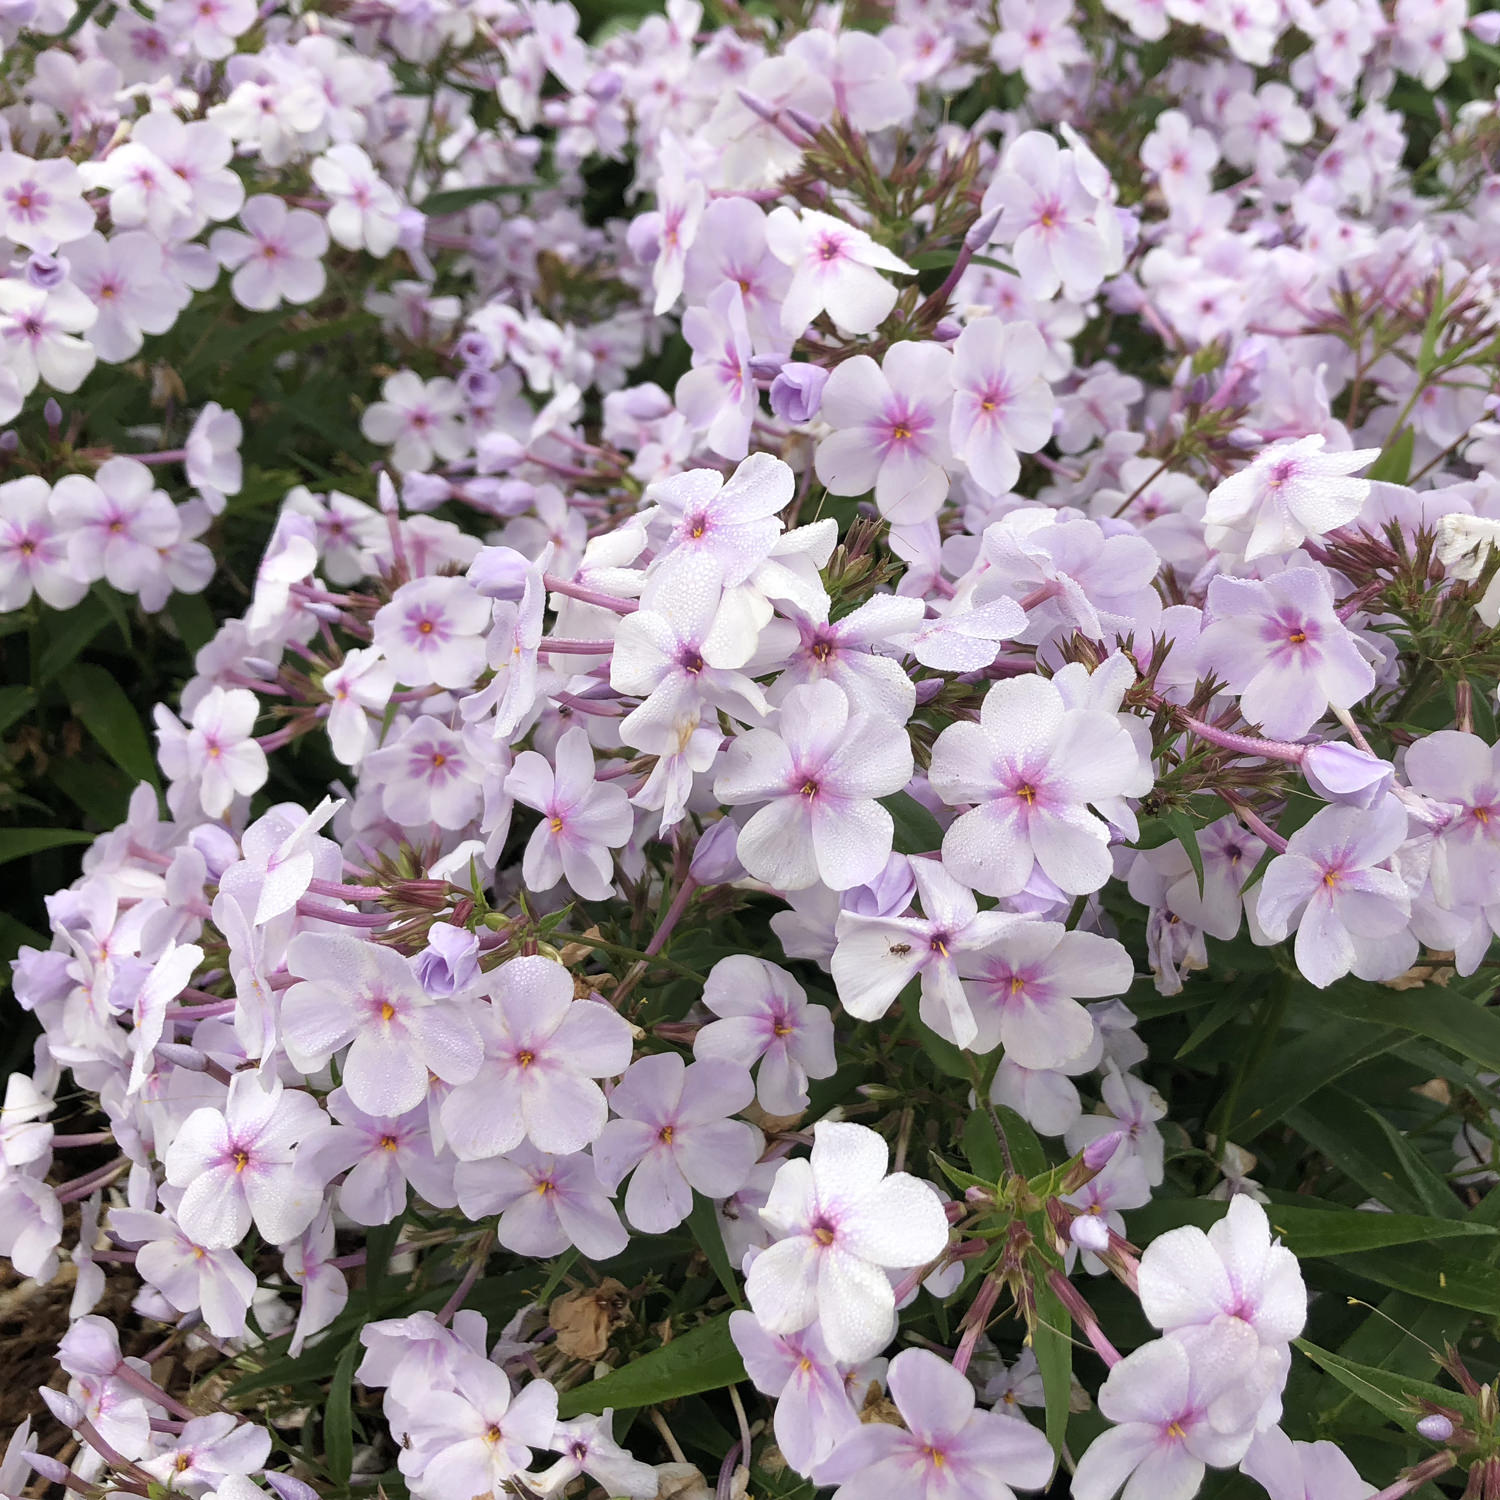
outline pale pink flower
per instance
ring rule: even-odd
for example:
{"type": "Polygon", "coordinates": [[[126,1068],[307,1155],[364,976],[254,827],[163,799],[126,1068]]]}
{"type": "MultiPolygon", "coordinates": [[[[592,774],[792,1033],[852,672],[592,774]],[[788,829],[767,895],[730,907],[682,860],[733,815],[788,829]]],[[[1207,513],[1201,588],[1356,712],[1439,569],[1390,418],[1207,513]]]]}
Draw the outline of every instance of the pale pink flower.
{"type": "Polygon", "coordinates": [[[253,312],[273,309],[283,301],[299,305],[314,301],[323,291],[327,276],[321,260],[329,248],[329,234],[322,219],[307,210],[289,208],[281,197],[261,193],[248,199],[238,215],[247,232],[230,229],[215,229],[208,246],[220,263],[234,271],[230,288],[236,301],[253,312]]]}
{"type": "Polygon", "coordinates": [[[809,208],[796,212],[784,206],[774,209],[766,221],[767,242],[773,254],[792,269],[793,276],[783,302],[781,329],[786,338],[797,340],[816,316],[826,311],[838,327],[851,334],[871,334],[893,309],[898,292],[880,273],[915,274],[915,270],[860,229],[830,215],[809,208]]]}

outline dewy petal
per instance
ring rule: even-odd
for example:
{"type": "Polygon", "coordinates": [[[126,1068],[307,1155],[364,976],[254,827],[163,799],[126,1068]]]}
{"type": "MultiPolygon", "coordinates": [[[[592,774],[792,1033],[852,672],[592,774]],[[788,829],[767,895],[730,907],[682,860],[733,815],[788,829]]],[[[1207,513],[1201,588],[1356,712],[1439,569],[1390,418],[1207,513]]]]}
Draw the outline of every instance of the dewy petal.
{"type": "Polygon", "coordinates": [[[864,426],[852,426],[834,432],[820,442],[815,453],[814,466],[818,478],[832,494],[849,496],[865,494],[874,489],[882,469],[879,449],[864,426]]]}
{"type": "Polygon", "coordinates": [[[892,1285],[884,1270],[834,1246],[822,1252],[819,1258],[817,1286],[817,1316],[830,1353],[843,1363],[854,1364],[875,1356],[889,1341],[895,1329],[895,1306],[892,1285]]]}
{"type": "Polygon", "coordinates": [[[758,1322],[769,1332],[787,1334],[805,1328],[818,1313],[817,1291],[821,1256],[817,1245],[809,1236],[795,1236],[777,1242],[757,1255],[749,1270],[746,1283],[746,1294],[758,1322]]]}
{"type": "Polygon", "coordinates": [[[872,1263],[892,1269],[922,1266],[941,1255],[949,1240],[948,1222],[940,1200],[930,1186],[905,1173],[896,1173],[883,1180],[873,1191],[841,1212],[838,1223],[838,1244],[872,1263]]]}
{"type": "Polygon", "coordinates": [[[969,1420],[975,1409],[975,1391],[968,1379],[951,1364],[928,1350],[913,1348],[902,1351],[891,1361],[887,1374],[888,1389],[908,1428],[919,1440],[937,1445],[939,1440],[957,1435],[969,1420]]]}
{"type": "MultiPolygon", "coordinates": [[[[1206,1234],[1195,1227],[1184,1226],[1159,1236],[1143,1251],[1139,1272],[1139,1291],[1143,1311],[1153,1326],[1166,1330],[1208,1322],[1233,1305],[1234,1294],[1225,1266],[1206,1234]]],[[[1133,1409],[1118,1420],[1137,1414],[1133,1409]]]]}

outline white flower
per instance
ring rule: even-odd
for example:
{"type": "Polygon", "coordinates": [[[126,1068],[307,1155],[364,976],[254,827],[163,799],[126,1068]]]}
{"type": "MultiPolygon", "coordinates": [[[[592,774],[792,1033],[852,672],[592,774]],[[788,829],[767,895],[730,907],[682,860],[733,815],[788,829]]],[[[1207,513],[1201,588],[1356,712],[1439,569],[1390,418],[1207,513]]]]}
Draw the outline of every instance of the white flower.
{"type": "Polygon", "coordinates": [[[788,1161],[778,1172],[760,1218],[782,1237],[755,1259],[748,1274],[747,1293],[757,1321],[771,1333],[794,1333],[817,1319],[831,1355],[850,1365],[875,1356],[889,1342],[896,1325],[894,1294],[886,1269],[916,1268],[936,1259],[948,1244],[948,1224],[941,1202],[932,1187],[905,1173],[887,1174],[887,1144],[875,1131],[856,1124],[823,1122],[816,1124],[811,1158],[788,1161]]]}
{"type": "Polygon", "coordinates": [[[867,233],[827,214],[804,208],[799,215],[785,205],[772,211],[766,222],[767,244],[777,258],[793,268],[793,278],[783,303],[782,332],[795,340],[820,313],[826,311],[840,328],[852,334],[872,333],[889,314],[898,294],[879,272],[915,274],[915,269],[873,240],[867,233]]]}

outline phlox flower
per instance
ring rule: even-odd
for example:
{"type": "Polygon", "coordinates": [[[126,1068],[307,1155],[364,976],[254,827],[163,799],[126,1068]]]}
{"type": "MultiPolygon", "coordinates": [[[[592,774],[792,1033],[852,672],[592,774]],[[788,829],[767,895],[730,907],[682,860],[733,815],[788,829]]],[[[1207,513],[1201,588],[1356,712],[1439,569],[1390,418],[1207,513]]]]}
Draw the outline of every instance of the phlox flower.
{"type": "Polygon", "coordinates": [[[1053,1453],[1044,1433],[1031,1425],[976,1408],[974,1388],[962,1373],[929,1349],[905,1349],[890,1362],[886,1383],[905,1426],[865,1422],[841,1440],[831,1457],[818,1469],[818,1482],[839,1484],[833,1500],[881,1500],[896,1494],[916,1500],[948,1500],[959,1495],[1014,1500],[1014,1488],[1037,1490],[1046,1486],[1054,1468],[1053,1453]]]}
{"type": "Polygon", "coordinates": [[[433,1500],[498,1493],[504,1484],[530,1467],[532,1450],[549,1448],[557,1420],[557,1392],[546,1380],[534,1379],[515,1395],[503,1370],[478,1355],[465,1355],[456,1360],[453,1388],[429,1391],[407,1413],[409,1446],[403,1446],[397,1462],[413,1494],[433,1500]]]}
{"type": "Polygon", "coordinates": [[[685,1065],[676,1053],[658,1053],[634,1061],[609,1096],[614,1115],[593,1147],[599,1179],[611,1193],[630,1174],[623,1207],[630,1224],[644,1233],[664,1233],[676,1227],[692,1210],[694,1192],[719,1199],[743,1186],[761,1150],[761,1133],[744,1121],[728,1118],[750,1104],[755,1088],[744,1066],[708,1058],[685,1065]]]}
{"type": "Polygon", "coordinates": [[[1043,448],[1052,434],[1054,405],[1051,389],[1041,374],[1047,359],[1046,345],[1034,324],[983,317],[967,325],[953,346],[952,374],[956,392],[951,413],[950,447],[980,486],[996,496],[1010,491],[1020,473],[1018,453],[1031,453],[1043,448]]]}
{"type": "Polygon", "coordinates": [[[464,400],[457,384],[444,376],[425,381],[413,372],[405,369],[387,378],[382,386],[382,399],[371,404],[361,416],[361,431],[371,442],[391,446],[391,463],[402,472],[429,470],[437,458],[450,463],[468,454],[471,444],[464,418],[464,400]]]}
{"type": "Polygon", "coordinates": [[[241,1419],[236,1413],[222,1411],[189,1419],[165,1450],[145,1459],[141,1467],[159,1481],[187,1495],[201,1494],[216,1488],[218,1500],[232,1500],[236,1478],[249,1484],[248,1476],[264,1469],[272,1448],[271,1433],[264,1427],[241,1419]]]}
{"type": "Polygon", "coordinates": [[[80,239],[95,228],[95,213],[83,196],[86,182],[76,163],[63,156],[34,160],[11,150],[0,152],[0,235],[17,245],[48,251],[80,239]]]}
{"type": "Polygon", "coordinates": [[[71,609],[88,592],[89,580],[71,567],[68,558],[68,535],[71,528],[56,517],[51,507],[52,489],[41,476],[27,475],[0,485],[0,611],[20,610],[34,593],[53,609],[71,609]]]}
{"type": "Polygon", "coordinates": [[[1258,1433],[1241,1463],[1241,1471],[1265,1489],[1270,1500],[1366,1500],[1376,1492],[1374,1486],[1364,1481],[1342,1450],[1332,1441],[1301,1442],[1290,1439],[1278,1426],[1258,1433]]]}
{"type": "MultiPolygon", "coordinates": [[[[1100,204],[1081,180],[1075,154],[1041,131],[1027,131],[1010,144],[983,199],[983,211],[1003,210],[995,238],[1011,245],[1014,262],[1028,296],[1044,301],[1055,296],[1060,289],[1073,302],[1087,301],[1114,266],[1113,247],[1095,220],[1100,204]]],[[[1070,11],[1068,0],[1048,0],[1070,11]]]]}
{"type": "Polygon", "coordinates": [[[591,1261],[607,1260],[623,1251],[629,1236],[598,1177],[592,1157],[586,1152],[546,1154],[525,1142],[502,1155],[458,1163],[453,1176],[464,1215],[476,1220],[498,1213],[497,1239],[505,1248],[530,1257],[555,1256],[573,1246],[591,1261]]]}
{"type": "Polygon", "coordinates": [[[389,663],[399,680],[409,686],[432,684],[452,689],[470,688],[485,668],[485,633],[490,625],[491,605],[466,578],[444,576],[419,578],[403,584],[376,614],[373,623],[373,643],[389,663]]]}
{"type": "Polygon", "coordinates": [[[55,390],[66,393],[76,391],[95,364],[96,350],[79,335],[90,329],[99,316],[96,304],[69,280],[47,290],[15,277],[0,280],[0,347],[3,351],[6,381],[0,388],[0,420],[8,421],[20,410],[20,399],[42,381],[55,390]]]}
{"type": "Polygon", "coordinates": [[[101,464],[92,479],[80,474],[65,475],[54,488],[51,507],[59,523],[69,529],[69,563],[79,575],[91,581],[102,577],[121,592],[136,593],[147,575],[160,566],[160,549],[171,545],[181,529],[177,511],[164,491],[157,489],[150,469],[132,458],[115,456],[101,464]]]}
{"type": "Polygon", "coordinates": [[[776,1398],[773,1422],[775,1441],[793,1470],[810,1475],[832,1452],[842,1438],[859,1429],[859,1418],[850,1400],[843,1372],[830,1355],[816,1324],[788,1334],[769,1334],[749,1311],[731,1312],[729,1330],[752,1382],[760,1392],[776,1398]]]}
{"type": "Polygon", "coordinates": [[[1000,25],[990,43],[990,57],[1003,72],[1019,72],[1029,89],[1040,91],[1059,89],[1065,82],[1065,70],[1089,61],[1077,31],[1070,23],[1075,10],[1070,0],[1001,0],[999,11],[1000,25]]]}
{"type": "Polygon", "coordinates": [[[1372,667],[1335,611],[1330,575],[1320,567],[1295,567],[1263,581],[1218,576],[1210,582],[1197,652],[1199,675],[1213,674],[1239,695],[1242,716],[1272,738],[1293,740],[1307,733],[1330,707],[1346,711],[1374,689],[1376,680],[1372,667]]]}
{"type": "Polygon", "coordinates": [[[791,606],[784,611],[798,630],[799,644],[767,694],[779,706],[791,689],[802,683],[830,680],[843,689],[853,709],[905,724],[915,708],[916,688],[909,674],[894,656],[880,653],[882,644],[891,649],[916,633],[923,620],[924,606],[920,600],[892,594],[876,594],[835,621],[811,619],[791,606]]]}
{"type": "Polygon", "coordinates": [[[1236,1376],[1233,1367],[1226,1371],[1207,1349],[1192,1355],[1183,1344],[1168,1338],[1145,1344],[1113,1366],[1096,1400],[1101,1412],[1117,1425],[1098,1436],[1081,1457],[1072,1479],[1073,1500],[1110,1500],[1124,1485],[1129,1500],[1189,1497],[1200,1487],[1206,1467],[1227,1468],[1239,1462],[1248,1448],[1254,1429],[1220,1431],[1210,1418],[1210,1408],[1236,1376]]]}
{"type": "Polygon", "coordinates": [[[963,1048],[971,1046],[980,1032],[960,978],[959,959],[970,953],[983,953],[1020,920],[1000,911],[979,912],[972,890],[953,879],[937,860],[916,857],[909,862],[924,915],[881,914],[847,910],[838,914],[831,968],[841,1003],[850,1014],[869,1021],[883,1016],[910,980],[921,975],[921,1015],[924,1023],[963,1048]]]}
{"type": "Polygon", "coordinates": [[[820,416],[835,430],[818,445],[814,460],[818,477],[834,495],[859,495],[873,490],[880,513],[895,524],[912,524],[936,514],[948,492],[949,426],[953,395],[953,354],[939,344],[905,341],[892,344],[879,365],[867,355],[857,355],[836,366],[824,389],[820,416]]]}
{"type": "Polygon", "coordinates": [[[388,1224],[406,1209],[408,1182],[426,1203],[444,1209],[455,1204],[452,1161],[440,1161],[433,1152],[426,1110],[419,1108],[398,1116],[371,1116],[355,1106],[341,1087],[330,1092],[326,1103],[335,1123],[312,1144],[311,1153],[315,1174],[321,1182],[347,1171],[338,1191],[338,1209],[355,1223],[368,1226],[388,1224]]]}
{"type": "Polygon", "coordinates": [[[849,334],[872,334],[894,307],[897,291],[880,272],[914,275],[916,270],[872,239],[866,232],[821,211],[780,206],[772,211],[766,221],[766,240],[773,254],[792,269],[792,279],[782,303],[781,331],[786,338],[796,341],[819,314],[826,311],[837,326],[849,334]]]}
{"type": "Polygon", "coordinates": [[[723,959],[708,973],[701,1000],[719,1019],[704,1026],[694,1039],[694,1056],[724,1059],[750,1068],[758,1061],[757,1098],[761,1108],[773,1116],[795,1116],[808,1106],[807,1080],[830,1077],[836,1070],[832,1017],[824,1006],[808,1003],[805,992],[784,968],[745,953],[723,959]]]}
{"type": "Polygon", "coordinates": [[[612,1497],[627,1497],[631,1500],[655,1500],[660,1488],[657,1470],[633,1457],[612,1438],[612,1410],[607,1408],[598,1416],[584,1416],[558,1423],[550,1446],[562,1456],[544,1472],[530,1477],[532,1482],[543,1495],[560,1494],[577,1476],[585,1474],[612,1497]]]}
{"type": "Polygon", "coordinates": [[[98,308],[98,315],[85,335],[102,361],[121,364],[141,351],[145,334],[162,334],[174,324],[183,302],[164,273],[161,246],[146,231],[124,231],[107,239],[93,232],[70,246],[67,255],[71,278],[79,290],[98,308]]]}
{"type": "Polygon", "coordinates": [[[1417,955],[1417,940],[1406,930],[1411,908],[1408,887],[1400,875],[1383,867],[1408,836],[1408,814],[1403,804],[1390,795],[1372,811],[1340,806],[1324,808],[1290,837],[1287,849],[1268,865],[1259,888],[1255,915],[1267,940],[1278,942],[1296,927],[1295,960],[1302,974],[1321,989],[1352,970],[1360,979],[1390,979],[1405,971],[1417,955]]]}
{"type": "MultiPolygon", "coordinates": [[[[1105,1068],[1100,1088],[1102,1106],[1099,1112],[1080,1116],[1062,1132],[1067,1149],[1075,1154],[1091,1142],[1116,1133],[1121,1137],[1115,1153],[1134,1156],[1141,1161],[1150,1186],[1159,1186],[1164,1179],[1164,1144],[1156,1122],[1165,1117],[1168,1108],[1158,1092],[1144,1080],[1112,1063],[1105,1068]]],[[[1071,1060],[1064,1069],[1071,1072],[1077,1067],[1071,1060]]]]}
{"type": "Polygon", "coordinates": [[[225,507],[225,497],[239,493],[243,483],[243,463],[239,451],[243,436],[243,425],[238,415],[214,402],[207,402],[196,418],[185,442],[184,463],[189,482],[217,513],[225,507]]]}
{"type": "Polygon", "coordinates": [[[695,428],[704,433],[708,448],[728,459],[743,459],[748,452],[751,427],[758,405],[758,392],[750,369],[751,339],[739,286],[726,282],[713,291],[704,305],[688,308],[682,319],[682,333],[692,350],[692,368],[680,378],[674,391],[677,407],[695,428]]]}
{"type": "Polygon", "coordinates": [[[246,689],[226,689],[215,686],[193,708],[183,749],[184,761],[181,778],[195,784],[199,802],[210,818],[224,815],[235,796],[250,796],[263,785],[269,772],[265,752],[251,734],[260,708],[255,695],[246,689]]]}
{"type": "Polygon", "coordinates": [[[144,1282],[157,1290],[169,1305],[184,1314],[200,1310],[209,1331],[219,1338],[239,1337],[246,1331],[246,1314],[256,1291],[256,1274],[230,1250],[197,1245],[176,1223],[169,1213],[116,1207],[110,1210],[109,1227],[120,1242],[137,1247],[136,1268],[144,1282]]]}
{"type": "Polygon", "coordinates": [[[1003,1045],[1007,1058],[1028,1069],[1057,1069],[1083,1055],[1094,1041],[1094,1022],[1078,1000],[1125,994],[1134,980],[1134,967],[1127,949],[1115,939],[1084,931],[1071,931],[1052,921],[1011,922],[985,949],[969,948],[957,955],[957,966],[976,1022],[977,1036],[968,1045],[981,1054],[1003,1045]]]}
{"type": "Polygon", "coordinates": [[[260,193],[246,200],[238,215],[247,232],[224,228],[213,231],[208,248],[222,265],[234,271],[230,287],[235,300],[251,311],[268,311],[285,301],[299,306],[313,301],[323,292],[327,277],[321,260],[329,248],[329,235],[322,218],[304,209],[290,209],[281,197],[260,193]]]}
{"type": "Polygon", "coordinates": [[[440,828],[457,831],[466,828],[481,811],[488,738],[476,729],[454,730],[432,716],[422,715],[408,723],[400,733],[364,756],[361,769],[379,785],[385,811],[392,820],[413,830],[431,822],[440,828]]]}
{"type": "Polygon", "coordinates": [[[1437,730],[1417,740],[1405,751],[1404,774],[1412,790],[1457,810],[1439,831],[1434,848],[1434,886],[1459,895],[1492,891],[1500,880],[1500,754],[1477,735],[1449,730],[1437,730]]]}
{"type": "Polygon", "coordinates": [[[594,1080],[619,1075],[631,1064],[631,1028],[624,1018],[598,1000],[574,999],[572,979],[559,962],[540,956],[522,956],[501,965],[468,994],[465,1011],[474,1017],[484,1044],[484,1063],[473,1078],[451,1089],[440,1109],[443,1130],[455,1154],[462,1160],[496,1157],[529,1139],[539,1150],[567,1156],[598,1138],[608,1117],[604,1094],[594,1080]],[[472,1003],[480,994],[490,998],[487,1006],[472,1003]]]}
{"type": "Polygon", "coordinates": [[[1357,519],[1370,493],[1370,481],[1351,476],[1377,458],[1379,450],[1325,451],[1325,437],[1318,434],[1271,446],[1243,469],[1221,481],[1209,495],[1205,515],[1207,544],[1214,550],[1241,554],[1247,561],[1289,553],[1309,537],[1316,539],[1357,519]]]}
{"type": "Polygon", "coordinates": [[[903,789],[913,773],[912,750],[904,727],[863,713],[851,714],[847,695],[833,682],[823,681],[792,688],[778,711],[775,729],[754,729],[733,739],[715,784],[715,795],[728,806],[762,804],[742,828],[736,852],[748,873],[781,890],[797,890],[819,881],[838,891],[874,878],[890,854],[894,830],[892,815],[875,800],[903,789]]]}
{"type": "Polygon", "coordinates": [[[727,284],[740,291],[743,311],[755,352],[764,353],[783,347],[780,319],[781,300],[791,282],[792,270],[769,251],[767,243],[765,211],[751,199],[739,197],[717,197],[708,204],[686,261],[684,291],[689,304],[705,306],[714,292],[727,284]]]}
{"type": "Polygon", "coordinates": [[[236,39],[256,23],[256,8],[253,0],[164,0],[157,12],[157,18],[170,34],[184,39],[199,56],[210,61],[226,58],[234,52],[236,39]]]}
{"type": "Polygon", "coordinates": [[[560,737],[554,750],[554,766],[536,751],[522,751],[505,780],[505,791],[517,801],[543,814],[523,855],[523,877],[529,889],[545,892],[564,879],[578,895],[591,900],[607,900],[613,889],[613,861],[609,851],[627,844],[634,826],[627,792],[615,783],[596,781],[593,753],[586,729],[576,725],[560,737]]]}
{"type": "Polygon", "coordinates": [[[952,875],[975,889],[1001,898],[1019,893],[1038,867],[1062,892],[1080,895],[1099,888],[1112,875],[1108,825],[1088,808],[1134,783],[1139,768],[1136,747],[1115,716],[1096,709],[1067,708],[1056,684],[1033,675],[994,683],[984,697],[978,723],[963,721],[947,727],[934,743],[929,779],[935,793],[951,805],[975,804],[952,823],[943,840],[943,862],[952,875]]]}
{"type": "Polygon", "coordinates": [[[205,1107],[194,1111],[177,1130],[165,1155],[167,1182],[184,1190],[175,1216],[184,1232],[209,1249],[228,1249],[239,1243],[253,1223],[270,1243],[283,1243],[296,1237],[309,1225],[322,1203],[322,1183],[303,1167],[300,1171],[294,1146],[326,1127],[326,1119],[311,1095],[275,1084],[267,1090],[255,1072],[241,1072],[232,1079],[223,1109],[205,1107]]]}
{"type": "Polygon", "coordinates": [[[484,1056],[480,1038],[468,1016],[455,1006],[435,1002],[422,989],[406,960],[388,947],[340,935],[305,932],[293,939],[287,950],[287,968],[299,981],[284,992],[281,1004],[282,1043],[291,1061],[304,1073],[315,1073],[345,1046],[350,1047],[342,1063],[342,1085],[353,1104],[371,1116],[401,1116],[427,1099],[431,1074],[449,1084],[465,1084],[478,1073],[484,1056]]]}
{"type": "Polygon", "coordinates": [[[394,190],[380,175],[364,150],[350,141],[333,145],[312,162],[310,170],[314,184],[332,200],[327,216],[328,231],[335,243],[352,250],[365,249],[378,258],[391,254],[400,236],[401,201],[394,190]]]}
{"type": "Polygon", "coordinates": [[[790,1160],[780,1168],[760,1217],[779,1238],[751,1264],[745,1290],[757,1322],[771,1334],[793,1334],[817,1321],[831,1356],[847,1364],[873,1357],[889,1342],[896,1325],[894,1294],[887,1270],[920,1267],[940,1256],[948,1243],[948,1223],[939,1198],[930,1186],[903,1172],[887,1175],[888,1151],[885,1141],[867,1126],[823,1121],[815,1125],[811,1157],[790,1160]]]}

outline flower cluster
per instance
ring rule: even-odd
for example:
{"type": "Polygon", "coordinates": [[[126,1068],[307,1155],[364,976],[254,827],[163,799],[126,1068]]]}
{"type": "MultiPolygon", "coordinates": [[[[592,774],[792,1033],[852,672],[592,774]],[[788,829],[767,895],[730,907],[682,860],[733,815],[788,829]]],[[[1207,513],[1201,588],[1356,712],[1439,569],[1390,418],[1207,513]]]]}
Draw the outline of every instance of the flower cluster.
{"type": "MultiPolygon", "coordinates": [[[[227,524],[254,511],[240,454],[270,405],[251,380],[240,412],[183,385],[166,353],[194,318],[323,381],[352,328],[379,350],[338,400],[361,442],[316,489],[277,481],[260,563],[155,721],[158,772],[47,905],[50,943],[20,949],[13,988],[40,1028],[32,1071],[11,1075],[0,1125],[0,1254],[39,1283],[75,1274],[50,1413],[77,1439],[66,1460],[15,1440],[0,1495],[38,1475],[82,1491],[292,1500],[400,1485],[413,1497],[714,1494],[660,1407],[726,1391],[681,1410],[722,1500],[788,1471],[845,1499],[1004,1497],[1064,1481],[1079,1500],[1195,1495],[1209,1470],[1238,1468],[1277,1500],[1371,1491],[1281,1400],[1310,1308],[1292,1231],[1406,1296],[1417,1278],[1379,1256],[1437,1234],[1492,1236],[1491,1015],[1466,1001],[1500,931],[1496,369],[1494,101],[1414,134],[1398,75],[1435,89],[1490,23],[1444,5],[1114,0],[1085,14],[1066,0],[900,0],[866,30],[830,9],[801,26],[687,0],[589,41],[569,0],[369,1],[327,11],[221,0],[137,9],[27,0],[0,17],[10,87],[0,177],[0,610],[70,609],[101,581],[149,613],[209,586],[227,524]],[[1397,1048],[1403,1091],[1471,1089],[1457,1188],[1387,1119],[1375,1167],[1326,1126],[1312,1072],[1333,1051],[1340,1075],[1397,1048]],[[1231,1134],[1283,1121],[1387,1216],[1268,1188],[1231,1134]],[[93,395],[144,374],[165,412],[127,447],[91,434],[93,395]],[[1221,1099],[1172,1088],[1170,1067],[1233,1034],[1250,1044],[1221,1099]],[[1241,1097],[1285,1024],[1301,1049],[1266,1120],[1241,1097]],[[1390,1002],[1429,981],[1448,1003],[1431,1025],[1390,1002]],[[1154,1052],[1149,1023],[1201,1007],[1173,1051],[1154,1052]],[[1123,1356],[1105,1325],[1152,1330],[1123,1356]],[[1353,1013],[1392,1039],[1332,1034],[1353,1013]]],[[[1425,1386],[1422,1439],[1500,1495],[1493,1388],[1425,1386]]]]}

